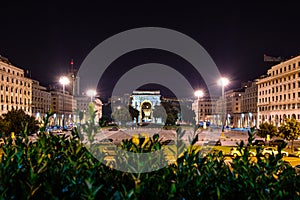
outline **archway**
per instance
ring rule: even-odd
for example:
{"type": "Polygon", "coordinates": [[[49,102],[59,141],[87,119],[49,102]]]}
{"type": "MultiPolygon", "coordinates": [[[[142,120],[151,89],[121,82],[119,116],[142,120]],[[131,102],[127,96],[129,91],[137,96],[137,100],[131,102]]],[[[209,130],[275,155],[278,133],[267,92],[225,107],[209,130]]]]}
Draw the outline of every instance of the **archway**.
{"type": "Polygon", "coordinates": [[[279,122],[279,118],[277,114],[275,116],[275,124],[278,128],[279,122]]]}
{"type": "Polygon", "coordinates": [[[284,114],[283,117],[283,122],[287,121],[286,120],[286,114],[284,114]]]}
{"type": "Polygon", "coordinates": [[[150,101],[144,101],[143,103],[142,101],[141,108],[141,112],[140,110],[142,122],[151,122],[152,120],[152,105],[150,101]]]}

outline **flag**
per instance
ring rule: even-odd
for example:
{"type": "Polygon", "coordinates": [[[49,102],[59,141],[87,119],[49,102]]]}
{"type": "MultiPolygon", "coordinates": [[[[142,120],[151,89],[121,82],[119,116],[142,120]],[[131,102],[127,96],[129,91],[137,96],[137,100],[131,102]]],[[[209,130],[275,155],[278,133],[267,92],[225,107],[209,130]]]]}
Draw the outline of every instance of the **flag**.
{"type": "Polygon", "coordinates": [[[264,62],[278,62],[282,61],[282,58],[280,57],[275,57],[269,56],[265,54],[264,55],[264,62]]]}

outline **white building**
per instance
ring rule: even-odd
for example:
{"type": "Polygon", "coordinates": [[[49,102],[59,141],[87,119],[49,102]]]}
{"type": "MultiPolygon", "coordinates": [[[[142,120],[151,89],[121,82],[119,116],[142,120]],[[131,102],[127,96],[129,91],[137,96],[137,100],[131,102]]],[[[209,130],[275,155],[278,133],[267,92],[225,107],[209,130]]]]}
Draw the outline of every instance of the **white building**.
{"type": "Polygon", "coordinates": [[[300,56],[287,60],[276,65],[272,67],[267,71],[267,75],[259,79],[257,83],[258,87],[258,122],[257,126],[264,122],[268,122],[278,126],[283,122],[285,118],[295,118],[300,121],[300,56]]]}
{"type": "Polygon", "coordinates": [[[32,113],[31,105],[32,101],[32,80],[24,76],[24,70],[12,65],[7,58],[0,56],[0,93],[1,97],[0,106],[0,115],[4,114],[13,109],[21,109],[25,111],[25,113],[31,115],[32,113]]]}

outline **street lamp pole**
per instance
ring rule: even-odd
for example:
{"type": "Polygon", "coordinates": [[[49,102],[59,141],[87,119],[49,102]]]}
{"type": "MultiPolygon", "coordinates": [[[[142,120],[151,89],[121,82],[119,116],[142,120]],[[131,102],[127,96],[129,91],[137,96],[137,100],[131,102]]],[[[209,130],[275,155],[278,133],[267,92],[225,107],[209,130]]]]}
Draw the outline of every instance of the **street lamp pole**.
{"type": "Polygon", "coordinates": [[[199,109],[200,105],[200,96],[201,98],[204,94],[202,90],[197,90],[196,92],[195,90],[195,95],[197,98],[197,124],[199,124],[200,120],[199,121],[200,113],[200,107],[199,109]]]}
{"type": "Polygon", "coordinates": [[[65,125],[65,104],[64,106],[65,102],[64,103],[65,99],[65,85],[69,84],[70,81],[69,80],[66,76],[62,76],[59,81],[62,85],[63,87],[63,104],[62,108],[63,106],[62,114],[63,112],[62,116],[64,117],[62,117],[63,129],[65,125]]]}
{"type": "Polygon", "coordinates": [[[224,132],[226,120],[226,116],[225,101],[225,86],[229,84],[229,80],[227,78],[221,77],[223,78],[220,78],[218,82],[222,89],[222,138],[224,138],[224,132]]]}

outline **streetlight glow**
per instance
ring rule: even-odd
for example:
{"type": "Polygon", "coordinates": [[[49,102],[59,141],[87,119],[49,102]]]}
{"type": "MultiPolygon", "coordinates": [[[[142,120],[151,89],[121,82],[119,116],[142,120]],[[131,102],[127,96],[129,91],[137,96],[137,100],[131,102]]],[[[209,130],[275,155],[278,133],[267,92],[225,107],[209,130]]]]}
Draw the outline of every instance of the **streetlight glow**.
{"type": "Polygon", "coordinates": [[[202,90],[199,90],[195,91],[194,95],[198,98],[198,99],[204,95],[204,92],[202,90]]]}
{"type": "Polygon", "coordinates": [[[70,82],[71,81],[67,78],[69,77],[63,76],[61,77],[60,77],[59,81],[64,87],[64,85],[68,85],[70,82]]]}
{"type": "Polygon", "coordinates": [[[96,95],[96,91],[91,89],[87,91],[87,95],[91,97],[91,102],[92,100],[92,98],[96,95]]]}
{"type": "Polygon", "coordinates": [[[225,86],[229,84],[229,80],[227,78],[223,77],[219,79],[218,84],[222,86],[225,86]]]}

